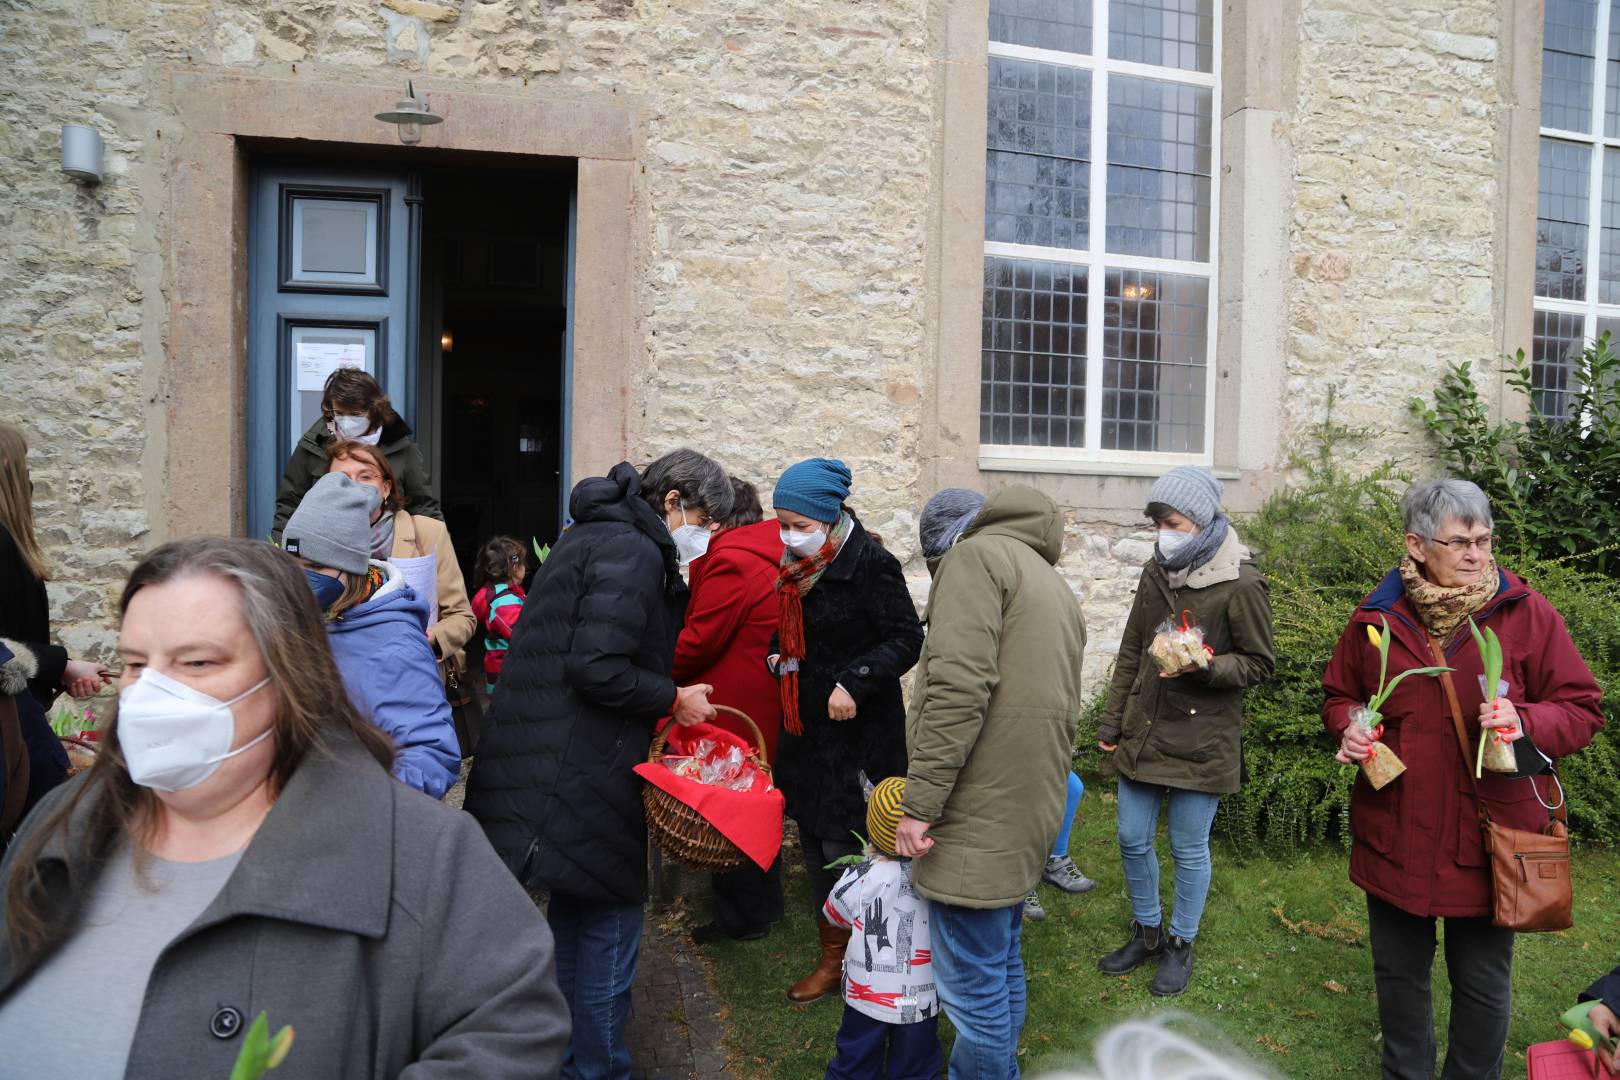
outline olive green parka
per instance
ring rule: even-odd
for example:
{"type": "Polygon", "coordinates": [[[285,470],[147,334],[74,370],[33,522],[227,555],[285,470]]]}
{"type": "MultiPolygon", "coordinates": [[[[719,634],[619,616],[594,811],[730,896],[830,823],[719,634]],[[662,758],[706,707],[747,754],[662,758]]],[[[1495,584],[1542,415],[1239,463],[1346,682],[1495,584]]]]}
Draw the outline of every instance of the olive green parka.
{"type": "Polygon", "coordinates": [[[1236,793],[1242,783],[1241,733],[1244,691],[1271,676],[1275,665],[1267,581],[1254,567],[1235,532],[1231,532],[1209,562],[1191,572],[1182,587],[1174,588],[1166,571],[1150,559],[1144,568],[1123,636],[1098,737],[1101,742],[1118,745],[1113,759],[1122,776],[1140,782],[1214,794],[1236,793]],[[1160,625],[1173,618],[1179,626],[1183,613],[1204,632],[1204,641],[1214,652],[1208,669],[1164,679],[1148,650],[1160,625]]]}
{"type": "Polygon", "coordinates": [[[902,811],[931,825],[932,849],[913,863],[912,882],[930,900],[975,908],[1000,908],[1021,902],[1039,876],[1061,824],[1074,737],[1081,707],[1081,672],[1086,634],[1079,601],[1053,567],[1061,554],[1064,521],[1052,500],[1029,488],[1015,485],[992,495],[960,540],[932,566],[933,580],[927,607],[927,629],[907,722],[908,772],[902,811]]]}

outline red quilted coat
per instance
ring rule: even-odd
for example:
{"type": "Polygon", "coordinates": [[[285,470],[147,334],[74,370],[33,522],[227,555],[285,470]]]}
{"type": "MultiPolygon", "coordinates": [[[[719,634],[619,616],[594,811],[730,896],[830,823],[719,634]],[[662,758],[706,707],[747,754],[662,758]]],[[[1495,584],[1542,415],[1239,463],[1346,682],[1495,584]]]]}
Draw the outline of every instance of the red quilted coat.
{"type": "MultiPolygon", "coordinates": [[[[677,641],[673,675],[678,685],[709,683],[715,688],[710,701],[742,710],[756,722],[765,738],[769,760],[774,763],[781,716],[779,689],[765,662],[779,620],[775,586],[778,566],[784,550],[777,521],[770,520],[721,532],[713,536],[707,554],[690,565],[690,597],[684,624],[677,641]]],[[[743,724],[722,714],[718,723],[753,741],[743,724]]]]}
{"type": "MultiPolygon", "coordinates": [[[[1413,676],[1403,681],[1383,707],[1384,741],[1406,764],[1407,771],[1378,792],[1358,773],[1351,799],[1351,880],[1367,892],[1415,916],[1483,917],[1491,913],[1489,873],[1468,772],[1457,740],[1442,683],[1438,678],[1413,676]]],[[[1583,749],[1603,723],[1599,688],[1572,641],[1561,616],[1544,597],[1504,569],[1497,594],[1475,619],[1481,627],[1493,627],[1503,644],[1505,680],[1527,737],[1516,744],[1520,764],[1539,759],[1528,744],[1555,760],[1583,749]]],[[[1353,707],[1366,703],[1377,689],[1379,659],[1364,629],[1386,616],[1392,635],[1387,675],[1434,664],[1428,641],[1396,571],[1392,571],[1354,614],[1324,674],[1323,724],[1336,742],[1341,739],[1353,707]]],[[[1495,822],[1519,829],[1540,830],[1549,816],[1536,797],[1556,805],[1557,793],[1551,777],[1517,778],[1486,771],[1478,785],[1495,822]]],[[[1482,661],[1465,624],[1445,646],[1472,750],[1477,744],[1482,661]]]]}

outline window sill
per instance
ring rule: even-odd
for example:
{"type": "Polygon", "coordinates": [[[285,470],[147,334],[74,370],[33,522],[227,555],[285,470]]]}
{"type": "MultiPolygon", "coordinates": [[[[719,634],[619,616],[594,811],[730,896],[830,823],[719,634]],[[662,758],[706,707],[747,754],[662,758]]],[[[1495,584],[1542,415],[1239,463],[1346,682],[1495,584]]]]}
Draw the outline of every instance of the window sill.
{"type": "MultiPolygon", "coordinates": [[[[1131,462],[1079,460],[1066,460],[1059,458],[1003,456],[980,454],[977,465],[981,471],[1133,478],[1156,478],[1181,464],[1200,464],[1194,461],[1131,462]]],[[[1236,469],[1207,466],[1216,477],[1224,481],[1241,479],[1241,473],[1236,469]]]]}

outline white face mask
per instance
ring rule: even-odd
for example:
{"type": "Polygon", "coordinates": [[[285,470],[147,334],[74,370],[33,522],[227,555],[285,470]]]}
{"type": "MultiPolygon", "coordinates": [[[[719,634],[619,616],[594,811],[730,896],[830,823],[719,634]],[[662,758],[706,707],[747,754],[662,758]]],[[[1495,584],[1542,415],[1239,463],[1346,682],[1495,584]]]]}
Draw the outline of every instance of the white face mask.
{"type": "Polygon", "coordinates": [[[1196,534],[1167,529],[1159,529],[1157,535],[1158,550],[1165,559],[1172,559],[1191,542],[1195,539],[1196,534]]]}
{"type": "Polygon", "coordinates": [[[801,532],[784,528],[779,531],[783,544],[801,558],[809,558],[821,550],[827,542],[827,534],[825,529],[818,529],[812,532],[801,532]]]}
{"type": "Polygon", "coordinates": [[[362,441],[374,446],[380,436],[380,428],[375,437],[368,439],[364,437],[373,424],[369,416],[334,415],[333,422],[336,433],[346,439],[362,441]]]}
{"type": "Polygon", "coordinates": [[[709,527],[685,522],[686,505],[680,501],[679,510],[682,516],[682,524],[671,528],[666,524],[676,547],[680,566],[684,567],[705,554],[708,548],[711,535],[709,527]]]}
{"type": "Polygon", "coordinates": [[[116,721],[119,741],[131,779],[138,785],[168,793],[197,786],[211,777],[223,761],[242,753],[269,737],[272,728],[233,751],[229,747],[236,734],[231,707],[270,683],[269,677],[229,701],[221,701],[148,667],[134,683],[121,691],[116,721]]]}

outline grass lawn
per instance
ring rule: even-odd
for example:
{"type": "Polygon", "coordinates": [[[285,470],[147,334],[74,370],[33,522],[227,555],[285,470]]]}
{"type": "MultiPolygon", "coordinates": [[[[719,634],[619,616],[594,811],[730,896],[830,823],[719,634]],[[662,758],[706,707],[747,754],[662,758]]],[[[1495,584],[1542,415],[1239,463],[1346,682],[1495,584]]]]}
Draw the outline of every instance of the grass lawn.
{"type": "MultiPolygon", "coordinates": [[[[1078,865],[1099,883],[1094,891],[1076,898],[1042,887],[1048,920],[1025,925],[1024,954],[1029,984],[1029,1014],[1019,1054],[1027,1075],[1083,1064],[1095,1033],[1120,1019],[1169,1009],[1196,1017],[1214,1038],[1280,1075],[1298,1078],[1377,1075],[1380,1048],[1363,895],[1346,879],[1347,854],[1329,850],[1287,859],[1239,858],[1217,846],[1214,883],[1198,940],[1193,982],[1185,996],[1165,1003],[1149,995],[1150,967],[1123,978],[1104,977],[1094,961],[1123,942],[1130,915],[1113,833],[1114,797],[1089,786],[1070,847],[1078,865]]],[[[789,918],[761,942],[716,944],[703,950],[727,1014],[732,1067],[739,1076],[808,1080],[822,1077],[833,1047],[842,1004],[832,998],[798,1009],[782,997],[787,986],[807,971],[816,954],[802,871],[790,875],[789,918]]],[[[1523,1078],[1525,1045],[1561,1036],[1555,1020],[1581,989],[1620,961],[1620,855],[1588,849],[1575,856],[1576,928],[1563,934],[1523,935],[1516,946],[1513,1018],[1505,1076],[1523,1078]]],[[[1441,953],[1437,947],[1435,1012],[1442,1048],[1449,1006],[1441,953]]],[[[1172,882],[1166,839],[1161,835],[1162,888],[1168,904],[1172,882]]],[[[707,919],[706,901],[695,900],[694,919],[707,919]]]]}

